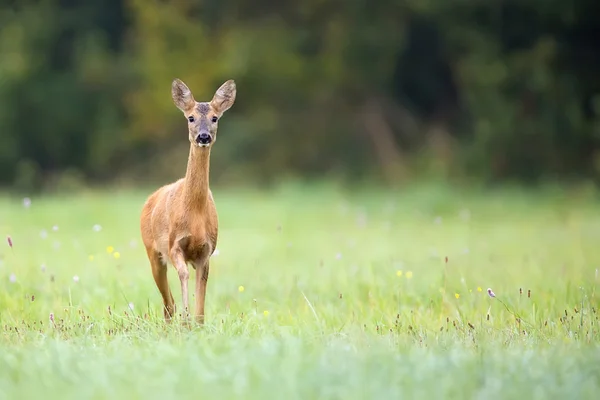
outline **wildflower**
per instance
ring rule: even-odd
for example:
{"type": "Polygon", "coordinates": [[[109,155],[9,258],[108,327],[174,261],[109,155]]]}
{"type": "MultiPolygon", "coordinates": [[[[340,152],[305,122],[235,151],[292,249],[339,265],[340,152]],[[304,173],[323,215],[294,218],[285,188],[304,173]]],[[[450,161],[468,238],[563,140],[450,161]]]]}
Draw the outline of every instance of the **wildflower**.
{"type": "Polygon", "coordinates": [[[464,220],[469,220],[471,216],[471,214],[469,210],[467,209],[462,209],[459,214],[461,219],[464,220]]]}
{"type": "Polygon", "coordinates": [[[458,299],[460,298],[460,294],[459,293],[455,293],[455,298],[458,299]]]}
{"type": "Polygon", "coordinates": [[[401,277],[403,273],[402,270],[398,270],[396,273],[397,276],[400,277],[401,277]]]}
{"type": "Polygon", "coordinates": [[[78,281],[79,283],[79,278],[76,274],[74,277],[73,275],[73,281],[77,283],[78,281]]]}
{"type": "Polygon", "coordinates": [[[94,259],[94,255],[89,255],[88,257],[89,261],[93,261],[94,259]]]}
{"type": "Polygon", "coordinates": [[[129,308],[132,312],[134,309],[134,304],[130,302],[128,305],[129,308]]]}
{"type": "Polygon", "coordinates": [[[113,246],[112,246],[108,246],[106,249],[107,253],[111,254],[112,252],[113,254],[114,248],[113,246]]]}
{"type": "Polygon", "coordinates": [[[411,279],[413,275],[412,271],[407,271],[406,273],[406,277],[407,279],[411,279]]]}
{"type": "Polygon", "coordinates": [[[11,283],[15,283],[17,280],[16,275],[13,273],[12,273],[9,278],[9,280],[11,283]]]}
{"type": "Polygon", "coordinates": [[[245,289],[244,286],[240,286],[239,285],[238,290],[241,294],[242,291],[243,293],[245,289]]]}
{"type": "Polygon", "coordinates": [[[25,197],[23,200],[23,205],[25,208],[29,208],[31,205],[31,199],[29,197],[25,197]]]}
{"type": "Polygon", "coordinates": [[[477,291],[480,292],[482,292],[482,288],[481,287],[477,287],[477,291]]]}
{"type": "Polygon", "coordinates": [[[269,315],[269,311],[267,310],[266,309],[263,313],[265,317],[268,317],[269,315]]]}
{"type": "Polygon", "coordinates": [[[114,251],[113,256],[115,259],[119,259],[120,258],[120,254],[119,252],[115,252],[114,251]]]}
{"type": "Polygon", "coordinates": [[[13,244],[12,240],[10,236],[7,236],[7,240],[8,244],[11,249],[13,248],[13,244]]]}
{"type": "Polygon", "coordinates": [[[101,225],[97,224],[96,224],[93,226],[93,230],[96,232],[98,232],[102,230],[102,229],[101,225]]]}
{"type": "Polygon", "coordinates": [[[361,212],[360,212],[357,217],[357,224],[360,228],[364,228],[367,224],[368,219],[367,215],[361,212]]]}
{"type": "Polygon", "coordinates": [[[55,320],[54,315],[53,313],[50,313],[49,316],[50,323],[54,324],[55,320]]]}
{"type": "Polygon", "coordinates": [[[495,298],[496,296],[494,292],[493,292],[491,288],[488,288],[487,291],[488,295],[492,298],[495,298]]]}

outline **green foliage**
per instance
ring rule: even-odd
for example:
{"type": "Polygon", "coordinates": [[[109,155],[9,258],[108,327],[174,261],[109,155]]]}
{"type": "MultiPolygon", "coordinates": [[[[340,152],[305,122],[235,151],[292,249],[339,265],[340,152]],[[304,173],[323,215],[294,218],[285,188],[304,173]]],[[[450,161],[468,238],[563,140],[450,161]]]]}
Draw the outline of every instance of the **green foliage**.
{"type": "MultiPolygon", "coordinates": [[[[85,193],[72,197],[33,197],[29,208],[24,208],[20,199],[0,197],[0,231],[10,235],[14,247],[0,247],[0,398],[199,398],[282,398],[474,398],[483,396],[494,399],[551,398],[595,399],[600,388],[598,372],[598,283],[600,216],[597,201],[583,193],[550,191],[535,194],[506,190],[483,194],[432,186],[412,187],[397,193],[372,190],[345,192],[332,187],[288,185],[269,192],[220,190],[214,192],[220,214],[219,253],[212,258],[207,297],[207,326],[188,329],[177,320],[167,327],[162,320],[161,303],[140,238],[137,219],[147,192],[85,193]],[[498,297],[490,298],[485,291],[490,286],[498,297]]],[[[169,266],[169,281],[179,307],[182,299],[176,272],[169,266]]]]}
{"type": "Polygon", "coordinates": [[[516,178],[530,180],[559,177],[598,177],[599,78],[600,57],[594,49],[596,3],[590,0],[567,2],[534,0],[501,2],[383,0],[376,3],[359,0],[252,2],[247,0],[175,2],[128,0],[66,4],[57,0],[15,2],[0,1],[0,133],[0,184],[31,190],[58,180],[45,178],[77,168],[86,179],[105,181],[119,177],[161,181],[181,175],[186,143],[185,122],[172,103],[169,90],[173,77],[184,79],[198,99],[209,99],[223,80],[234,78],[240,87],[236,105],[222,122],[213,179],[266,182],[290,175],[313,177],[326,173],[355,180],[381,175],[392,181],[425,173],[477,177],[491,180],[516,178]]]}

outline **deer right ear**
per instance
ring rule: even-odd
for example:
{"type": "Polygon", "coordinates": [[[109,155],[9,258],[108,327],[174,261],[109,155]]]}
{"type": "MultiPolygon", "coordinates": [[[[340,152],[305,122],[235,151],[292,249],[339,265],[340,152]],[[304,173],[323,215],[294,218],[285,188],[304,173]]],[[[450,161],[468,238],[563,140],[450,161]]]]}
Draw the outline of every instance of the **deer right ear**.
{"type": "Polygon", "coordinates": [[[185,83],[178,79],[175,79],[172,83],[172,97],[175,104],[183,113],[187,112],[191,110],[195,107],[195,100],[190,89],[186,85],[185,83]]]}
{"type": "Polygon", "coordinates": [[[222,84],[216,92],[211,102],[211,104],[216,111],[220,114],[222,114],[230,108],[234,104],[236,97],[236,85],[234,80],[229,80],[222,84]]]}

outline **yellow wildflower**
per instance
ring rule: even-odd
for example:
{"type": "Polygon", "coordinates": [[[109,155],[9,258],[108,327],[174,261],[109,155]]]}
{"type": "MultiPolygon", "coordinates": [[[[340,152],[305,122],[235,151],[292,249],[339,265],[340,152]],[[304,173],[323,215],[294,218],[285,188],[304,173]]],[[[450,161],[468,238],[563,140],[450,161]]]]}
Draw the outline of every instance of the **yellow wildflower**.
{"type": "Polygon", "coordinates": [[[269,311],[265,310],[263,313],[265,317],[268,317],[269,315],[269,311]]]}
{"type": "Polygon", "coordinates": [[[245,289],[244,286],[239,286],[238,289],[239,292],[244,292],[245,289]]]}
{"type": "Polygon", "coordinates": [[[411,272],[413,271],[407,271],[406,274],[406,278],[408,279],[412,278],[413,273],[411,272]]]}
{"type": "Polygon", "coordinates": [[[455,298],[458,299],[460,298],[460,294],[456,293],[455,294],[455,298]]]}
{"type": "Polygon", "coordinates": [[[401,277],[403,273],[402,270],[398,270],[396,273],[397,276],[400,277],[401,277]]]}
{"type": "Polygon", "coordinates": [[[118,252],[114,252],[113,255],[115,259],[119,259],[120,257],[120,253],[118,252]]]}
{"type": "Polygon", "coordinates": [[[113,253],[114,249],[113,246],[108,246],[106,249],[106,250],[109,254],[113,253]]]}

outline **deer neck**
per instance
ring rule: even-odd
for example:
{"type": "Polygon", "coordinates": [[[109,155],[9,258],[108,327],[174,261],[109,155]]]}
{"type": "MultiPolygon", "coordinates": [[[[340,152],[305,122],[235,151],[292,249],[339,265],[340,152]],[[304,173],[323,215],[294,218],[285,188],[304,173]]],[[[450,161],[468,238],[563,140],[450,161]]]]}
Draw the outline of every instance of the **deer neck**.
{"type": "Polygon", "coordinates": [[[184,201],[187,209],[204,209],[208,201],[209,185],[210,148],[200,148],[192,144],[190,147],[190,151],[184,183],[184,201]]]}

